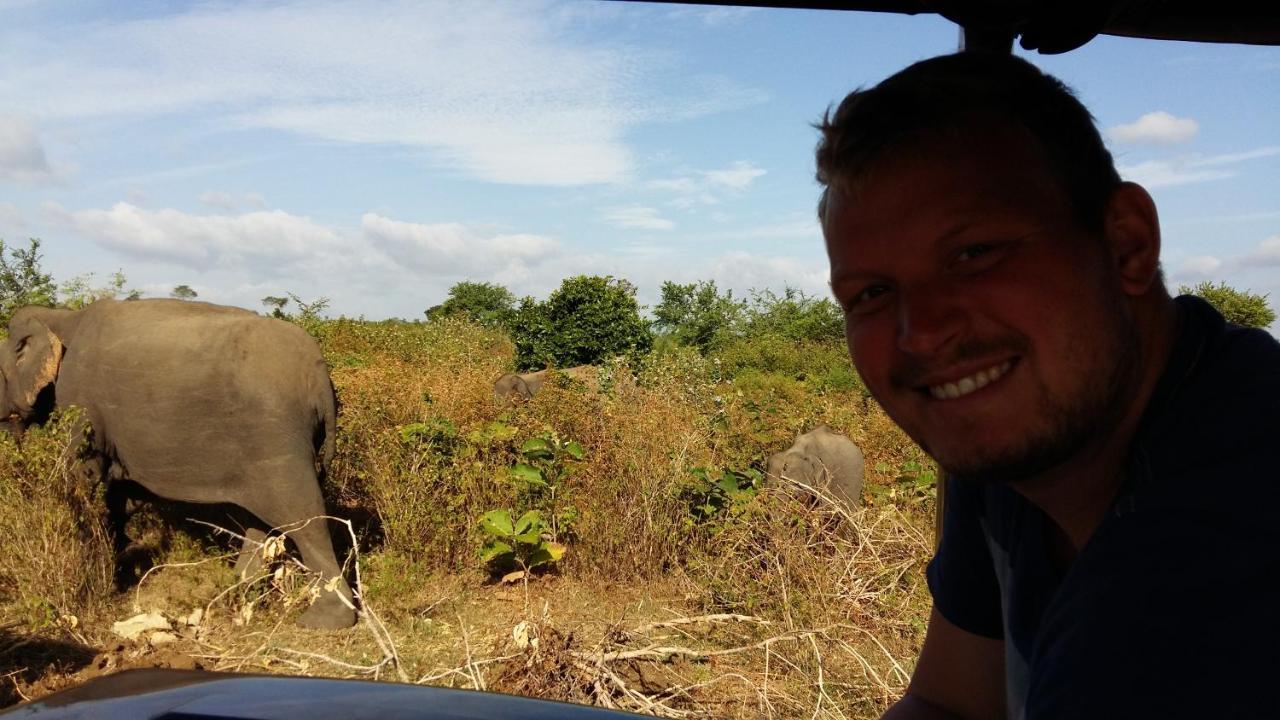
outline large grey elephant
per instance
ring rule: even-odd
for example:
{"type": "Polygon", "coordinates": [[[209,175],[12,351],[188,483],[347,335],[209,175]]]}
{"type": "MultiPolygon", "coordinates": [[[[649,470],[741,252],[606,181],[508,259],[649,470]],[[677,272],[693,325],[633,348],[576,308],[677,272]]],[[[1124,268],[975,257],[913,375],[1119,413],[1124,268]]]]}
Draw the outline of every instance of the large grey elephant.
{"type": "Polygon", "coordinates": [[[494,384],[494,393],[500,398],[517,395],[527,399],[538,393],[549,378],[551,371],[562,373],[591,386],[598,384],[598,369],[590,365],[582,365],[564,369],[548,369],[527,373],[508,373],[501,376],[494,384]]]}
{"type": "MultiPolygon", "coordinates": [[[[336,399],[325,362],[315,342],[298,326],[236,308],[179,300],[151,299],[125,302],[104,299],[77,311],[25,306],[11,317],[8,340],[0,347],[0,419],[16,413],[18,429],[43,420],[54,407],[81,406],[92,426],[91,470],[110,485],[116,479],[130,479],[161,498],[194,503],[233,503],[272,527],[281,527],[326,514],[316,470],[327,471],[335,448],[336,399]]],[[[327,579],[338,578],[335,590],[324,590],[297,622],[305,627],[333,629],[352,625],[351,590],[342,579],[326,520],[315,520],[289,533],[307,566],[327,579]]]]}
{"type": "Polygon", "coordinates": [[[824,424],[797,436],[795,443],[789,449],[769,456],[766,466],[767,474],[774,477],[785,477],[829,492],[851,510],[860,505],[864,479],[865,463],[863,453],[850,439],[824,424]]]}

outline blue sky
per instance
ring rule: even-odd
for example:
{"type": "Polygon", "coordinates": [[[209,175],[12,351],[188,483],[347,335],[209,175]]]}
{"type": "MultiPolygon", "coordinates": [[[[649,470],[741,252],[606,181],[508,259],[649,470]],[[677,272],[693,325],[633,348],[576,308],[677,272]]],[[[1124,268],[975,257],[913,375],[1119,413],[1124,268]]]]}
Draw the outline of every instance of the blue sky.
{"type": "MultiPolygon", "coordinates": [[[[668,6],[598,1],[195,3],[0,0],[0,237],[12,245],[39,236],[56,279],[123,269],[131,285],[154,297],[187,283],[204,299],[260,309],[263,295],[328,296],[334,315],[415,318],[462,279],[502,282],[519,295],[544,296],[568,274],[591,273],[627,277],[651,305],[663,280],[713,279],[734,291],[789,286],[826,293],[826,263],[813,211],[812,122],[852,88],[872,84],[910,62],[954,49],[958,31],[944,19],[861,13],[668,6]]],[[[1218,279],[1280,299],[1280,48],[1164,42],[1102,37],[1071,54],[1028,57],[1075,88],[1105,130],[1123,176],[1147,184],[1160,208],[1170,284],[1218,279]]]]}

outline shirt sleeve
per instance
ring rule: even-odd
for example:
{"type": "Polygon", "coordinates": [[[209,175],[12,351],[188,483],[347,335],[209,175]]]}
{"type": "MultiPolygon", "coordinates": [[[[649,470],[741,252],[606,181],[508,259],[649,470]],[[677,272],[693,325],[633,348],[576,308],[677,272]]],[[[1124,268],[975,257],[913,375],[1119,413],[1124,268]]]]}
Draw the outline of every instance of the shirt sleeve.
{"type": "Polygon", "coordinates": [[[948,476],[945,496],[942,541],[927,569],[927,581],[937,611],[950,622],[965,631],[992,639],[1002,639],[1004,635],[1002,617],[1001,593],[982,523],[984,508],[984,487],[948,476]]]}

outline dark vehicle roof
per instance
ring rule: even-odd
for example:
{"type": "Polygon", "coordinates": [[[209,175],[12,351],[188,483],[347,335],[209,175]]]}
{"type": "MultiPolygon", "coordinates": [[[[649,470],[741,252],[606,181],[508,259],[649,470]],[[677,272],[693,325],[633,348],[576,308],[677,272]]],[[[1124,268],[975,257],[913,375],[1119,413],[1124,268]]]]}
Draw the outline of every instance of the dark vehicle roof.
{"type": "Polygon", "coordinates": [[[642,716],[591,707],[494,693],[383,682],[240,674],[200,671],[151,669],[123,671],[0,713],[3,718],[39,717],[43,720],[193,720],[205,718],[223,720],[281,720],[297,718],[312,720],[623,720],[642,716]]]}
{"type": "Polygon", "coordinates": [[[691,4],[862,11],[907,14],[939,14],[971,31],[1021,38],[1022,47],[1048,54],[1065,52],[1081,46],[1099,34],[1154,39],[1272,45],[1280,45],[1280,7],[1276,3],[1247,0],[1074,0],[1067,2],[1046,2],[1042,0],[801,0],[797,2],[775,0],[645,0],[683,4],[691,4]]]}

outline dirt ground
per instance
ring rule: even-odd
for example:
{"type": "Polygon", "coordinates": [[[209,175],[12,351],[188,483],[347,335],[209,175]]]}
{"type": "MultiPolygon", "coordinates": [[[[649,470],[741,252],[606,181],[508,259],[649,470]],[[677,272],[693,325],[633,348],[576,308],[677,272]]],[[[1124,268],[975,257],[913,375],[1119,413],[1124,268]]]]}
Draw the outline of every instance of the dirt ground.
{"type": "Polygon", "coordinates": [[[705,612],[700,589],[681,576],[633,584],[546,577],[505,585],[478,576],[422,578],[387,559],[370,558],[381,579],[395,587],[365,587],[366,609],[361,622],[347,631],[306,631],[292,624],[307,599],[302,577],[286,571],[252,585],[236,586],[224,560],[204,560],[155,572],[109,607],[101,618],[58,622],[35,633],[14,624],[0,631],[0,701],[6,706],[52,693],[112,672],[134,668],[172,668],[373,679],[500,691],[619,708],[667,717],[874,717],[902,689],[908,673],[894,658],[914,653],[912,637],[873,639],[857,627],[789,628],[785,619],[705,612]],[[111,631],[112,624],[144,612],[158,614],[169,626],[128,640],[111,631]]]}

